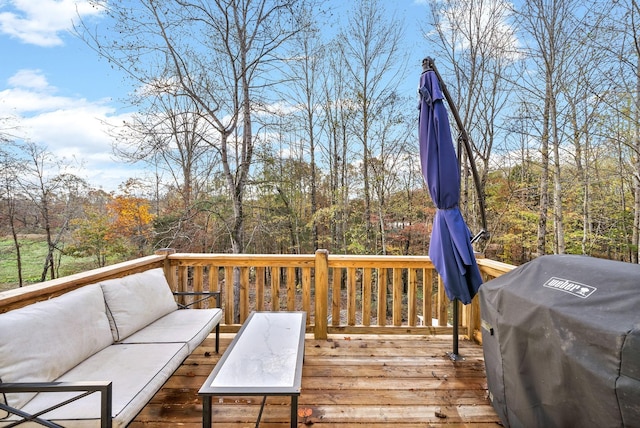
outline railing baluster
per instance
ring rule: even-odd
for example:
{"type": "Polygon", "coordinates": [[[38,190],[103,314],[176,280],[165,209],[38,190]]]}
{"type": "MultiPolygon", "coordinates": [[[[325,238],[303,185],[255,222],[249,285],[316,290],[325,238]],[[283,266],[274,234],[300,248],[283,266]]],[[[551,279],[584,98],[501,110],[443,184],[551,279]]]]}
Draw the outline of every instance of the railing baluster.
{"type": "MultiPolygon", "coordinates": [[[[193,292],[203,292],[203,276],[204,278],[203,272],[204,268],[200,264],[194,268],[193,277],[193,292]]],[[[195,308],[202,308],[202,302],[199,298],[198,301],[192,306],[195,308]]]]}
{"type": "Polygon", "coordinates": [[[265,267],[256,267],[255,279],[256,285],[256,311],[264,311],[265,309],[264,301],[265,281],[265,267]]]}
{"type": "Polygon", "coordinates": [[[432,309],[433,287],[433,270],[425,268],[423,270],[423,309],[424,325],[428,326],[432,326],[433,313],[432,309]]]}
{"type": "Polygon", "coordinates": [[[302,309],[307,313],[306,322],[309,326],[311,322],[311,268],[305,266],[302,270],[302,309]]]}
{"type": "Polygon", "coordinates": [[[438,295],[437,293],[438,325],[441,326],[447,326],[448,322],[447,315],[448,298],[447,300],[444,284],[442,280],[441,276],[438,276],[438,295]]]}
{"type": "Polygon", "coordinates": [[[295,267],[289,266],[286,270],[287,297],[287,310],[291,311],[295,310],[295,304],[296,282],[295,267]]]}
{"type": "Polygon", "coordinates": [[[379,268],[378,271],[378,281],[377,285],[378,287],[377,291],[378,301],[377,322],[378,326],[386,326],[387,304],[387,268],[379,268]]]}
{"type": "Polygon", "coordinates": [[[245,266],[240,268],[240,323],[242,323],[248,318],[249,312],[249,268],[245,266]]]}
{"type": "MultiPolygon", "coordinates": [[[[185,292],[189,290],[187,290],[188,276],[188,266],[179,266],[178,270],[178,274],[177,291],[180,292],[185,292]]],[[[185,306],[186,302],[185,296],[178,296],[177,300],[181,304],[185,306]]]]}
{"type": "Polygon", "coordinates": [[[364,326],[370,326],[371,322],[371,317],[372,281],[372,268],[363,268],[362,283],[362,321],[364,326]]]}
{"type": "Polygon", "coordinates": [[[276,266],[271,267],[271,311],[280,311],[280,268],[276,266]]]}
{"type": "Polygon", "coordinates": [[[407,317],[408,326],[415,327],[417,322],[417,269],[409,268],[407,273],[408,277],[408,283],[407,298],[408,302],[407,317]]]}
{"type": "Polygon", "coordinates": [[[393,268],[393,292],[392,296],[393,300],[392,317],[393,315],[393,325],[398,326],[402,325],[402,307],[403,285],[402,277],[403,269],[399,268],[393,268]]]}
{"type": "Polygon", "coordinates": [[[340,312],[341,296],[342,268],[333,268],[332,289],[332,326],[339,326],[341,323],[340,316],[341,316],[340,312]]]}
{"type": "Polygon", "coordinates": [[[347,270],[347,325],[352,326],[356,325],[356,302],[357,298],[356,293],[356,269],[350,266],[347,270]]]}
{"type": "MultiPolygon", "coordinates": [[[[215,292],[220,291],[219,276],[219,267],[214,265],[209,265],[208,284],[208,290],[212,292],[215,292]]],[[[221,301],[220,304],[222,303],[221,301]]]]}
{"type": "Polygon", "coordinates": [[[235,319],[234,304],[234,293],[233,266],[224,266],[224,273],[225,295],[224,299],[225,301],[224,309],[225,311],[225,323],[230,324],[234,324],[235,319]]]}

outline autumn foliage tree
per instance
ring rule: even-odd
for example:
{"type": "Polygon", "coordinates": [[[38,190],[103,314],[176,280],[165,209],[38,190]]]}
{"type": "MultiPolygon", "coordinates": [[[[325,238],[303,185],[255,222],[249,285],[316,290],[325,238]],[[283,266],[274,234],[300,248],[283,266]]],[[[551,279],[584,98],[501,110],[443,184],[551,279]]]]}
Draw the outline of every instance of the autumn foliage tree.
{"type": "Polygon", "coordinates": [[[75,257],[93,257],[98,267],[102,267],[106,266],[108,257],[114,255],[120,254],[124,248],[121,244],[122,240],[112,241],[106,238],[109,234],[109,219],[107,215],[96,210],[91,207],[87,207],[84,218],[73,219],[70,223],[72,230],[72,244],[67,246],[65,250],[65,254],[75,257]]]}
{"type": "Polygon", "coordinates": [[[77,257],[93,257],[99,267],[105,266],[109,258],[117,260],[131,256],[142,256],[148,254],[148,247],[154,232],[153,223],[155,216],[151,214],[149,201],[143,198],[124,194],[116,196],[108,195],[103,205],[89,205],[85,207],[83,217],[72,220],[70,224],[72,231],[72,244],[65,249],[65,254],[77,257]]]}
{"type": "Polygon", "coordinates": [[[123,237],[127,239],[131,247],[135,252],[137,256],[143,256],[153,234],[153,222],[154,216],[150,211],[150,205],[147,199],[139,197],[123,195],[119,195],[114,197],[107,205],[107,211],[111,220],[106,238],[109,241],[115,241],[123,237]]]}

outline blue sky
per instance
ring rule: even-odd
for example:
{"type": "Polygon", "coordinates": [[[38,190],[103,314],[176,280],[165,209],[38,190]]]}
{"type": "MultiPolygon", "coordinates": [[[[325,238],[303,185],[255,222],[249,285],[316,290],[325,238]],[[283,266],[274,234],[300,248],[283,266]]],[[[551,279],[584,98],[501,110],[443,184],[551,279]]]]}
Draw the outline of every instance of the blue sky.
{"type": "MultiPolygon", "coordinates": [[[[100,29],[102,18],[99,11],[89,6],[85,0],[0,0],[0,102],[0,118],[10,117],[18,127],[15,133],[34,142],[45,145],[57,156],[81,162],[81,166],[72,172],[86,179],[94,186],[110,191],[129,178],[143,175],[144,171],[117,161],[112,155],[110,138],[106,133],[107,123],[120,123],[132,114],[125,101],[127,93],[131,90],[120,71],[114,69],[71,33],[73,22],[79,13],[100,29]]],[[[427,12],[426,0],[383,0],[388,12],[395,12],[406,24],[406,43],[411,47],[423,41],[417,18],[427,12]]],[[[408,82],[407,88],[417,87],[421,53],[416,51],[416,83],[408,82]]],[[[335,6],[346,10],[351,5],[350,1],[336,0],[335,6]]]]}

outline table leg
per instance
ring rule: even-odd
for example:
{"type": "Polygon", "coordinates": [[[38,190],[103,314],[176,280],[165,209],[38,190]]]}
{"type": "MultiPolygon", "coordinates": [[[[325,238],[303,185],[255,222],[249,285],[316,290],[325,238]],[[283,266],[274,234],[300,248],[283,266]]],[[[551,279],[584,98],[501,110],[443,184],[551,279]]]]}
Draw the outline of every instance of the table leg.
{"type": "Polygon", "coordinates": [[[211,406],[211,397],[210,395],[207,395],[203,396],[203,428],[211,428],[212,411],[211,406]]]}
{"type": "Polygon", "coordinates": [[[258,416],[257,421],[255,427],[258,428],[260,423],[261,417],[263,413],[264,408],[266,403],[267,396],[265,395],[263,398],[260,410],[258,416]]]}
{"type": "Polygon", "coordinates": [[[298,396],[296,395],[292,395],[291,398],[291,428],[297,428],[298,424],[297,420],[298,412],[298,396]]]}

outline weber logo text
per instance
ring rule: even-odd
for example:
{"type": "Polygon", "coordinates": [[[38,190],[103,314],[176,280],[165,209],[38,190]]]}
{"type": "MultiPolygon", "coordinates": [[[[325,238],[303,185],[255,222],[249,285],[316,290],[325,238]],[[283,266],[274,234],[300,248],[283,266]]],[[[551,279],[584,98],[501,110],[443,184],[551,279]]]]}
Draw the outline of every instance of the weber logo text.
{"type": "Polygon", "coordinates": [[[591,286],[565,279],[555,277],[551,277],[548,281],[544,283],[544,287],[554,289],[568,293],[576,296],[582,298],[587,298],[597,290],[597,288],[591,286]]]}

